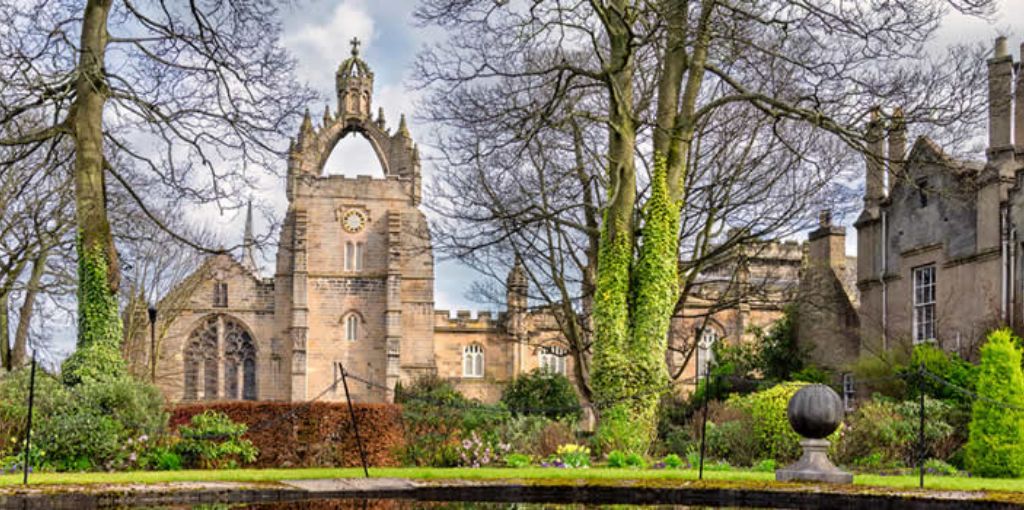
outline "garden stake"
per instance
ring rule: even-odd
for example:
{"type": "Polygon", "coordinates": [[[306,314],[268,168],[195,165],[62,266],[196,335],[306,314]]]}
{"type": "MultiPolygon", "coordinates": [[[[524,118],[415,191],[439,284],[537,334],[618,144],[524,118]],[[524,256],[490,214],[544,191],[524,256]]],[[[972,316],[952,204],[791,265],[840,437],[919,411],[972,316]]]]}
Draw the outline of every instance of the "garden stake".
{"type": "Polygon", "coordinates": [[[919,488],[923,489],[924,485],[925,444],[924,431],[925,418],[924,381],[925,369],[922,362],[919,366],[919,455],[919,488]]]}
{"type": "Polygon", "coordinates": [[[23,472],[23,484],[28,485],[28,479],[30,460],[30,448],[31,434],[32,418],[34,402],[34,392],[36,368],[36,351],[33,350],[30,375],[30,381],[27,423],[25,435],[25,448],[23,472]]]}
{"type": "Polygon", "coordinates": [[[710,388],[709,389],[710,378],[706,376],[705,379],[705,389],[703,405],[702,430],[701,433],[700,458],[699,463],[699,480],[703,480],[703,471],[705,450],[706,440],[705,442],[708,410],[708,404],[710,388]]]}
{"type": "Polygon", "coordinates": [[[366,456],[364,451],[359,432],[358,425],[351,400],[347,383],[346,371],[342,363],[339,362],[339,367],[341,372],[342,380],[348,407],[350,414],[352,425],[364,472],[365,477],[369,478],[366,456]]]}

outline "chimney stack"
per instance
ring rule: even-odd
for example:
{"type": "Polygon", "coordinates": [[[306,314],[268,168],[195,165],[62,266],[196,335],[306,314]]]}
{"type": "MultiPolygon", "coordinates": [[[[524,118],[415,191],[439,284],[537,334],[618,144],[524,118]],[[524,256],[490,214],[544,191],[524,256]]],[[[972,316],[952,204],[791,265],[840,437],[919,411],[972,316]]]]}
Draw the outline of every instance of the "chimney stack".
{"type": "Polygon", "coordinates": [[[1013,60],[1007,49],[1006,37],[1000,36],[995,40],[994,56],[988,60],[989,94],[989,152],[993,155],[1012,147],[1011,136],[1013,60]]]}
{"type": "Polygon", "coordinates": [[[888,162],[889,166],[888,179],[888,193],[891,194],[896,180],[901,177],[904,167],[906,155],[906,131],[902,108],[898,107],[894,110],[888,132],[888,162]]]}
{"type": "Polygon", "coordinates": [[[1018,65],[1016,80],[1015,105],[1015,143],[1017,151],[1024,153],[1024,43],[1020,46],[1021,54],[1020,61],[1018,65]]]}
{"type": "Polygon", "coordinates": [[[808,234],[808,262],[811,267],[819,269],[828,268],[839,270],[845,268],[846,263],[845,240],[845,228],[841,226],[836,226],[832,224],[831,210],[825,209],[819,212],[819,228],[808,234]]]}
{"type": "Polygon", "coordinates": [[[866,138],[867,151],[866,160],[866,187],[864,200],[866,208],[877,208],[884,197],[884,148],[885,142],[883,137],[879,111],[877,106],[870,111],[870,119],[867,127],[866,138]]]}

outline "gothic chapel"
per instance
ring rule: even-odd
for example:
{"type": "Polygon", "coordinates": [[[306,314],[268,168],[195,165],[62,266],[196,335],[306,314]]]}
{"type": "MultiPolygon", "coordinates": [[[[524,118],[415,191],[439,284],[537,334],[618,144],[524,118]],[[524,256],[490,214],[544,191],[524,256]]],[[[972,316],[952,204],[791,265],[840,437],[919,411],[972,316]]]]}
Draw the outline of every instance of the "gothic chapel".
{"type": "Polygon", "coordinates": [[[246,224],[245,251],[240,261],[228,255],[213,256],[158,304],[164,334],[159,349],[157,384],[171,401],[239,399],[293,401],[343,399],[343,391],[333,386],[341,363],[351,374],[374,383],[349,383],[355,399],[362,401],[389,401],[396,383],[430,373],[450,379],[468,396],[492,400],[500,395],[500,383],[543,364],[563,373],[568,369],[564,351],[552,343],[557,329],[550,317],[540,314],[532,318],[526,310],[525,279],[520,269],[510,274],[510,309],[498,317],[461,311],[453,319],[447,311],[434,311],[433,256],[426,219],[421,209],[421,170],[418,152],[403,117],[394,131],[385,124],[383,109],[372,115],[373,71],[359,56],[357,40],[353,40],[352,55],[341,63],[336,74],[337,111],[326,110],[318,127],[307,113],[289,150],[286,191],[289,204],[280,234],[274,278],[260,277],[252,252],[251,210],[246,224]],[[363,136],[377,155],[384,177],[324,175],[323,168],[335,145],[347,135],[363,136]]]}

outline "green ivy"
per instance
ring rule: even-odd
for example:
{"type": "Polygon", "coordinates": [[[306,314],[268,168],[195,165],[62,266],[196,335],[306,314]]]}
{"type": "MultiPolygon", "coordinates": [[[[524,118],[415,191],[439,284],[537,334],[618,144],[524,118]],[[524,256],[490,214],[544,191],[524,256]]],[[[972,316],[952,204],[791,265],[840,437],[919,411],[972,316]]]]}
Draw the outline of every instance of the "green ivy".
{"type": "Polygon", "coordinates": [[[88,379],[99,379],[122,376],[125,372],[125,364],[120,352],[120,344],[122,340],[122,326],[116,293],[111,290],[108,279],[108,260],[103,248],[97,245],[85,246],[79,240],[78,247],[79,262],[78,309],[78,335],[77,350],[63,363],[62,374],[66,384],[74,385],[88,379]]]}
{"type": "Polygon", "coordinates": [[[602,451],[617,449],[632,453],[646,453],[656,433],[658,401],[668,380],[665,364],[666,340],[673,308],[678,297],[677,256],[679,205],[669,197],[666,159],[656,153],[650,195],[643,208],[644,221],[638,258],[634,261],[632,239],[620,230],[615,238],[609,238],[608,214],[606,210],[598,258],[597,288],[594,306],[594,316],[597,338],[595,343],[592,382],[600,420],[595,440],[602,451]]]}

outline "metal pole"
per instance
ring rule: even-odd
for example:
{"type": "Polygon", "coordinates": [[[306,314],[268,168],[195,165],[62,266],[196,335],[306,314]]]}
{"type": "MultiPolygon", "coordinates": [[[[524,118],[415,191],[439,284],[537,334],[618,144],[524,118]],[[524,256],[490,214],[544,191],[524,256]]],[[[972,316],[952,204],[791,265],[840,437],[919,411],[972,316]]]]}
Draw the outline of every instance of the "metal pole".
{"type": "Polygon", "coordinates": [[[157,356],[156,349],[155,328],[158,311],[156,307],[151,305],[148,309],[148,313],[150,321],[151,331],[151,346],[150,361],[151,365],[150,369],[151,373],[151,383],[155,383],[156,374],[157,356]]]}
{"type": "Polygon", "coordinates": [[[712,377],[705,376],[705,381],[703,407],[700,453],[699,468],[699,480],[703,479],[704,458],[706,449],[706,428],[708,416],[708,402],[712,377]]]}
{"type": "Polygon", "coordinates": [[[343,364],[339,362],[343,385],[354,433],[364,472],[365,477],[369,478],[366,456],[362,443],[357,422],[348,387],[347,382],[346,372],[343,364]]]}
{"type": "Polygon", "coordinates": [[[25,435],[25,447],[23,473],[23,484],[27,486],[30,466],[31,433],[33,409],[34,405],[34,394],[36,367],[37,366],[36,355],[36,351],[33,349],[30,377],[30,383],[28,403],[28,410],[27,423],[25,435]]]}
{"type": "Polygon", "coordinates": [[[919,489],[924,487],[924,469],[926,449],[924,432],[925,416],[925,394],[924,381],[925,369],[922,362],[919,367],[919,458],[919,489]]]}

